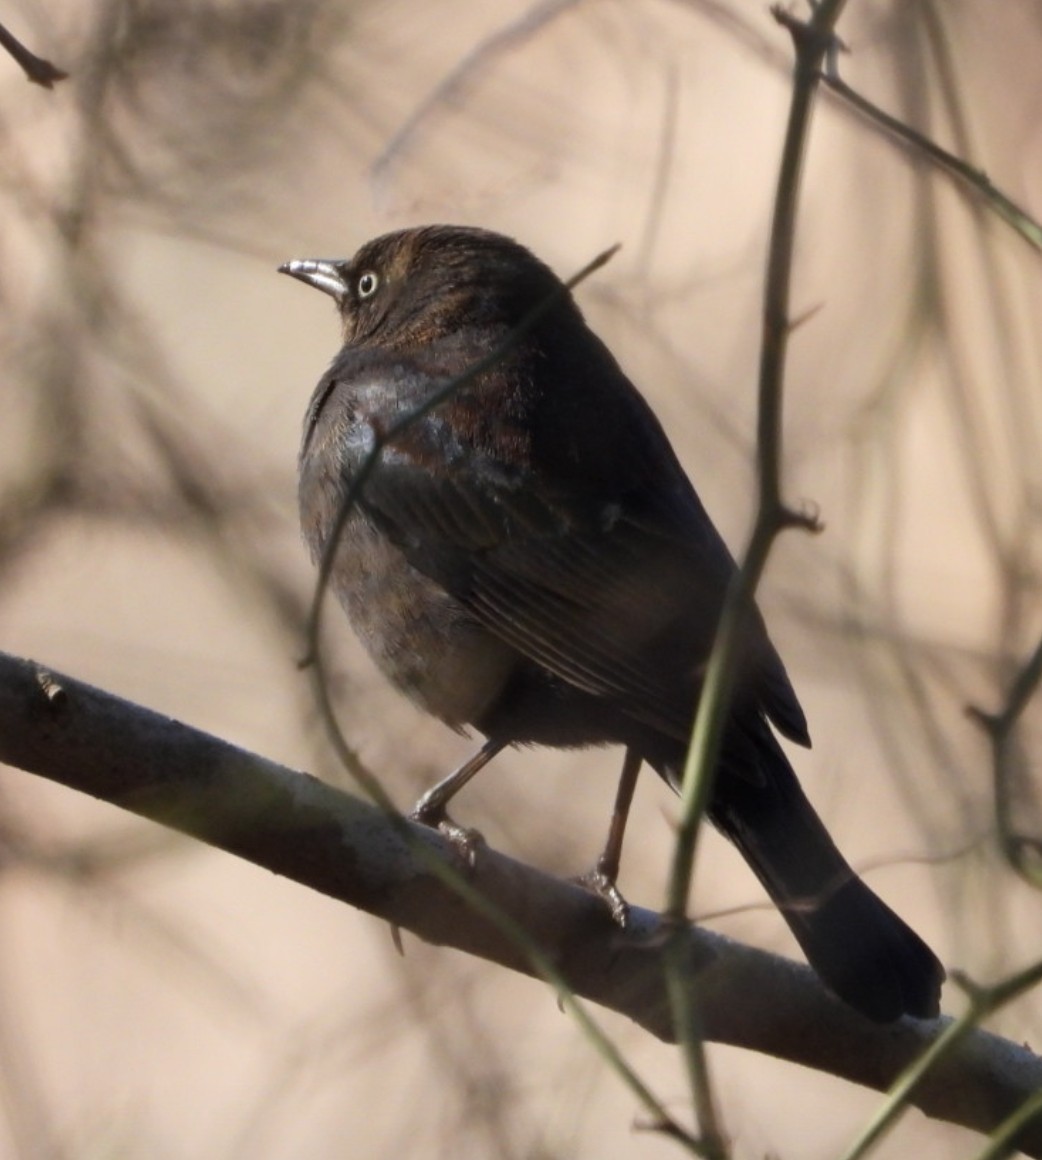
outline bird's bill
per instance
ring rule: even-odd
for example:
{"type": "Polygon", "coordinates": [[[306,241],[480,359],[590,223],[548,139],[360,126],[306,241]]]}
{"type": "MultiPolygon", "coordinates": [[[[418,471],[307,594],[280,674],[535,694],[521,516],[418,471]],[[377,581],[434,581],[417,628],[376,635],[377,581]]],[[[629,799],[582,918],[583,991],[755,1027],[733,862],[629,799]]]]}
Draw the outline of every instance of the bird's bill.
{"type": "Polygon", "coordinates": [[[332,296],[338,303],[343,301],[348,289],[343,273],[344,262],[338,260],[322,259],[295,259],[278,266],[279,272],[287,274],[332,296]]]}

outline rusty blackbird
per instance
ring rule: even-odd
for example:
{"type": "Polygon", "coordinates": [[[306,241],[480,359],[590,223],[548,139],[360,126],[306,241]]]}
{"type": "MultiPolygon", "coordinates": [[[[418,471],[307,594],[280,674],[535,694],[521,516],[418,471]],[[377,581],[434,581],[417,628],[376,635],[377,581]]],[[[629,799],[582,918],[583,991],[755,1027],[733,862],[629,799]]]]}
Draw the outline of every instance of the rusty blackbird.
{"type": "MultiPolygon", "coordinates": [[[[316,561],[325,552],[347,490],[377,441],[382,449],[341,530],[330,581],[363,643],[387,677],[420,706],[457,730],[472,726],[488,739],[474,757],[421,800],[416,815],[429,822],[443,821],[448,799],[505,745],[622,745],[627,753],[607,847],[591,879],[622,917],[625,908],[614,887],[626,811],[642,761],[677,788],[702,676],[734,563],[652,412],[553,272],[517,242],[478,228],[432,226],[397,231],[367,243],[350,260],[297,260],[279,269],[333,296],[343,325],[343,346],[315,390],[306,414],[299,464],[299,501],[303,531],[316,561]],[[407,426],[400,422],[464,372],[505,345],[505,353],[407,426]],[[513,332],[539,306],[544,312],[521,336],[513,332]]],[[[709,817],[739,849],[774,901],[820,978],[834,993],[874,1021],[937,1014],[943,969],[927,945],[854,874],[806,798],[774,732],[809,746],[805,715],[757,612],[743,640],[738,684],[726,724],[709,817]]]]}

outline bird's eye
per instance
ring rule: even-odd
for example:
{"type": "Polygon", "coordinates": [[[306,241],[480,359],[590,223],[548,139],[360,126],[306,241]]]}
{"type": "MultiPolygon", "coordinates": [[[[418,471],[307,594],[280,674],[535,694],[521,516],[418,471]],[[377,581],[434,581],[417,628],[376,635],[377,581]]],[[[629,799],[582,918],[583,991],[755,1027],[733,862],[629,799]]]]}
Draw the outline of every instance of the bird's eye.
{"type": "Polygon", "coordinates": [[[357,288],[357,292],[360,299],[364,299],[373,295],[376,291],[379,285],[379,277],[374,271],[366,271],[358,277],[357,288]]]}

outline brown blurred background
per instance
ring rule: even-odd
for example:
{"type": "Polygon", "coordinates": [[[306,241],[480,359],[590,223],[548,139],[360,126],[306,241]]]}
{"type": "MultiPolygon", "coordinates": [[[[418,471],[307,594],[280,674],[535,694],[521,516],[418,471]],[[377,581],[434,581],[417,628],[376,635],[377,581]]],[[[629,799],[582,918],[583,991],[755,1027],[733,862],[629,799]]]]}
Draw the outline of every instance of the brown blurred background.
{"type": "MultiPolygon", "coordinates": [[[[339,341],[332,307],[274,272],[290,256],[345,256],[376,232],[431,220],[481,224],[516,236],[566,276],[616,240],[623,251],[578,292],[583,309],[651,400],[724,536],[740,552],[754,504],[754,406],[764,248],[790,84],[788,39],[762,5],[738,2],[518,3],[276,0],[41,0],[0,14],[31,46],[72,73],[53,93],[27,84],[12,61],[0,58],[0,344],[0,649],[32,657],[295,767],[341,781],[298,660],[312,573],[296,531],[294,464],[303,405],[339,341]]],[[[1039,900],[1003,862],[996,843],[989,751],[964,706],[994,708],[1042,629],[1042,267],[1037,254],[960,191],[825,95],[815,121],[801,212],[793,311],[809,315],[792,340],[786,400],[785,495],[820,508],[825,534],[785,536],[774,553],[760,601],[808,712],[816,749],[795,759],[805,785],[847,855],[947,961],[985,983],[1038,956],[1039,900]]],[[[0,1156],[160,1158],[668,1157],[675,1145],[633,1128],[637,1109],[542,986],[407,938],[403,959],[382,924],[233,859],[6,768],[0,772],[0,1156]]],[[[1042,214],[1042,13],[1034,0],[993,3],[853,3],[843,24],[843,76],[860,91],[981,167],[1010,195],[1042,214]]],[[[618,756],[531,751],[505,755],[464,795],[457,813],[498,847],[565,875],[587,869],[605,832],[618,756]]],[[[835,1155],[876,1104],[870,1092],[735,1050],[712,1049],[713,1075],[736,1157],[835,1155]]],[[[325,624],[344,728],[402,806],[469,752],[470,744],[411,710],[383,685],[332,608],[325,624]]],[[[703,844],[693,911],[734,937],[794,955],[792,940],[737,855],[713,834],[703,844]]],[[[662,903],[675,799],[649,775],[640,788],[620,885],[636,903],[662,903]]],[[[604,1023],[674,1111],[683,1115],[687,1089],[677,1053],[607,1015],[604,1023]]],[[[878,1154],[929,1158],[972,1154],[973,1138],[912,1114],[878,1154]]],[[[994,1018],[995,1030],[1038,1045],[1042,1003],[1031,996],[994,1018]]],[[[1026,769],[1042,731],[1042,712],[1029,710],[1020,736],[1026,769]]],[[[1027,775],[1017,786],[1019,818],[1032,829],[1034,801],[1027,775]]]]}

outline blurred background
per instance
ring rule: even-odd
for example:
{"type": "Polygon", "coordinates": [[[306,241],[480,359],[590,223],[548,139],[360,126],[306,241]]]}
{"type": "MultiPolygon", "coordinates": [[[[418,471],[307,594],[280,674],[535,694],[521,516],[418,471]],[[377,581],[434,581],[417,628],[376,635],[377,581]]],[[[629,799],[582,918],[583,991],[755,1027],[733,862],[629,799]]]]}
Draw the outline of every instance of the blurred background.
{"type": "MultiPolygon", "coordinates": [[[[313,575],[295,525],[295,458],[303,408],[340,337],[331,303],[274,272],[288,257],[343,257],[383,230],[435,220],[480,224],[518,237],[566,277],[615,241],[622,252],[578,292],[584,311],[656,408],[710,511],[736,553],[748,537],[755,494],[755,390],[765,245],[790,85],[790,43],[763,5],[724,0],[579,2],[173,0],[6,3],[0,19],[72,77],[49,93],[0,58],[0,350],[0,644],[294,767],[343,783],[299,661],[313,575]]],[[[825,93],[813,127],[800,219],[786,403],[785,497],[820,511],[823,535],[786,534],[773,552],[760,602],[808,713],[816,748],[793,756],[804,784],[847,856],[943,957],[983,983],[1037,957],[1040,901],[1004,862],[996,840],[990,748],[965,706],[996,710],[1042,630],[1042,269],[1038,255],[961,191],[825,93]]],[[[384,924],[224,855],[14,770],[0,769],[0,1155],[20,1158],[669,1157],[676,1145],[635,1129],[640,1113],[541,985],[406,937],[401,958],[384,924]]],[[[858,90],[970,161],[1035,214],[1042,213],[1042,12],[1037,4],[862,0],[843,19],[842,75],[858,90]]],[[[463,796],[456,814],[505,851],[563,875],[583,872],[601,847],[619,756],[532,751],[504,755],[463,796]]],[[[872,1093],[745,1052],[711,1048],[712,1075],[736,1157],[835,1155],[877,1103],[872,1093]]],[[[334,608],[324,628],[343,728],[403,808],[473,747],[412,710],[381,682],[334,608]]],[[[691,911],[735,938],[794,955],[792,939],[737,855],[714,834],[703,842],[691,911]]],[[[648,775],[639,787],[620,886],[635,903],[662,904],[676,800],[648,775]]],[[[677,1054],[616,1017],[603,1022],[671,1109],[686,1115],[686,1082],[677,1054]]],[[[974,1137],[911,1114],[878,1154],[927,1158],[973,1154],[974,1137]]],[[[1018,824],[1037,833],[1029,760],[1042,737],[1042,711],[1030,706],[1019,735],[1018,824]]],[[[994,1017],[995,1031],[1038,1045],[1042,1003],[1031,995],[994,1017]]],[[[949,984],[944,1007],[959,1012],[963,996],[949,984]]]]}

